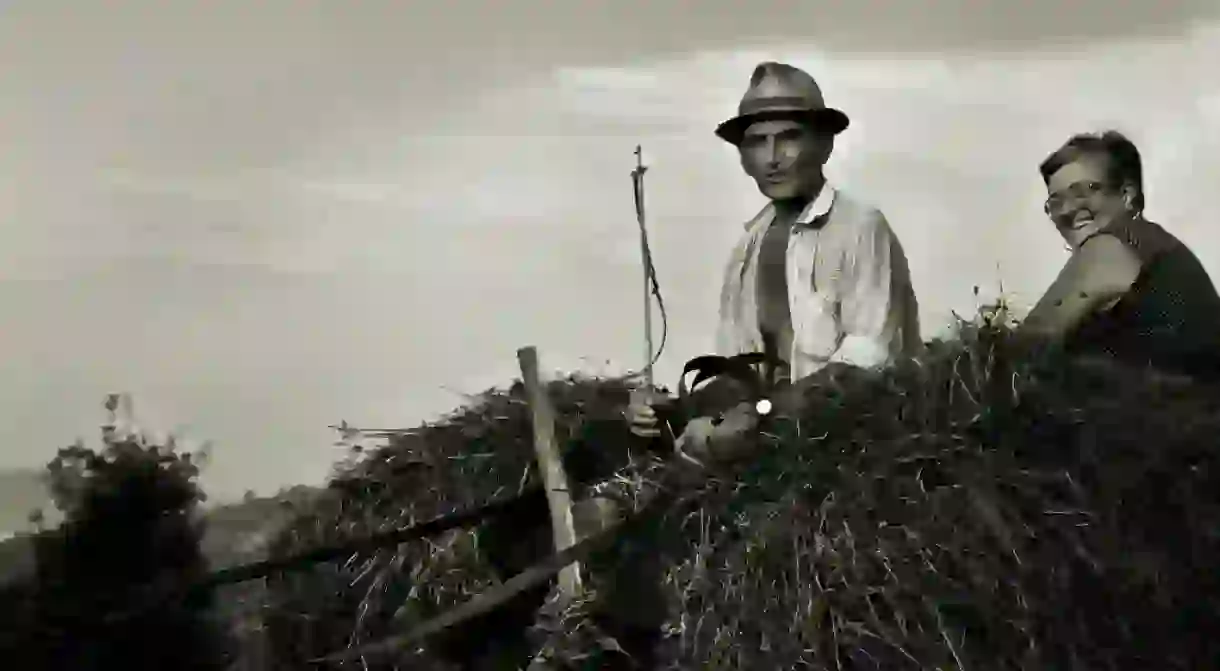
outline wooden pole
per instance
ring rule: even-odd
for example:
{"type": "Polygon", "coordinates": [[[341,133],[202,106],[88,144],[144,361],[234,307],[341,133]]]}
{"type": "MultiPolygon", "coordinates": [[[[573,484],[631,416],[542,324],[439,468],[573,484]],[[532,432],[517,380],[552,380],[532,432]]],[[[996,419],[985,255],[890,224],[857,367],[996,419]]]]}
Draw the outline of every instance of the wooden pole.
{"type": "Polygon", "coordinates": [[[642,146],[637,145],[635,152],[637,163],[632,175],[637,221],[640,230],[641,254],[643,269],[643,300],[646,355],[645,362],[646,366],[644,371],[646,384],[649,389],[654,388],[653,368],[654,348],[652,336],[652,273],[650,251],[647,244],[644,192],[644,175],[647,169],[643,161],[642,146]]]}
{"type": "MultiPolygon", "coordinates": [[[[551,518],[553,537],[556,552],[562,552],[576,543],[576,539],[568,481],[556,443],[554,425],[554,410],[540,376],[538,352],[534,346],[518,349],[517,354],[527,399],[531,409],[536,458],[545,489],[551,518]]],[[[558,582],[562,596],[570,599],[578,596],[582,592],[582,587],[578,563],[572,563],[561,570],[558,576],[558,582]]]]}

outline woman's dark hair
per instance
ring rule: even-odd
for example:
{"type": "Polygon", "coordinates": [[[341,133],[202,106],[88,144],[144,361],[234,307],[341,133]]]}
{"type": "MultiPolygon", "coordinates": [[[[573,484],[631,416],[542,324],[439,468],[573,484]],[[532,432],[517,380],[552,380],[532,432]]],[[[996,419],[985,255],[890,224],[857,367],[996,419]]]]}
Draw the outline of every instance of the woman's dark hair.
{"type": "Polygon", "coordinates": [[[1051,176],[1064,166],[1086,155],[1105,156],[1108,161],[1110,182],[1114,185],[1132,184],[1137,192],[1132,206],[1138,211],[1144,210],[1144,197],[1142,177],[1142,163],[1138,149],[1126,136],[1117,131],[1110,130],[1100,134],[1079,134],[1072,137],[1062,146],[1044,160],[1039,167],[1044,183],[1048,183],[1051,176]]]}

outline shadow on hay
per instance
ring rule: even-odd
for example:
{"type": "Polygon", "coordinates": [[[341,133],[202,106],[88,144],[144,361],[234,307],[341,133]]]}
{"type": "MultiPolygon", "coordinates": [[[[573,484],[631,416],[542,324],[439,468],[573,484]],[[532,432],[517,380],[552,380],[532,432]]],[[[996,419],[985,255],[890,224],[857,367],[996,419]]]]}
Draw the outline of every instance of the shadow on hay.
{"type": "MultiPolygon", "coordinates": [[[[934,343],[924,360],[880,375],[849,375],[838,385],[811,389],[800,415],[780,419],[760,446],[759,458],[729,478],[709,478],[699,505],[675,511],[650,530],[666,547],[635,539],[646,551],[663,552],[661,590],[669,616],[656,664],[684,668],[934,669],[1200,669],[1219,657],[1220,600],[1216,436],[1220,435],[1220,395],[1214,387],[1096,361],[1068,361],[1053,353],[1029,352],[1001,328],[964,329],[960,341],[934,343]]],[[[505,578],[550,551],[545,502],[536,499],[505,523],[398,548],[274,585],[280,611],[269,627],[282,668],[299,668],[297,661],[401,631],[505,578]]],[[[518,389],[488,393],[449,419],[402,437],[335,479],[329,499],[302,517],[278,543],[284,552],[430,517],[516,491],[535,482],[528,411],[518,389]]],[[[588,668],[589,656],[604,644],[583,605],[534,617],[547,592],[523,595],[512,609],[489,617],[398,661],[412,668],[507,664],[532,656],[535,640],[523,630],[537,619],[548,656],[573,668],[588,668]]],[[[629,487],[646,481],[649,462],[633,452],[620,417],[627,389],[595,380],[573,379],[551,384],[573,478],[585,483],[618,469],[629,487]]],[[[594,580],[593,600],[614,596],[601,582],[594,580]]]]}

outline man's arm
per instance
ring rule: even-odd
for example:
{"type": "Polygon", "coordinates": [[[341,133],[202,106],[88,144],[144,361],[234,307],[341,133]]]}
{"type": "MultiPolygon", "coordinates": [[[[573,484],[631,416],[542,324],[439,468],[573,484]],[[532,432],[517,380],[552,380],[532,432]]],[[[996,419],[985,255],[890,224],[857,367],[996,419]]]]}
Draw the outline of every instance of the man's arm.
{"type": "Polygon", "coordinates": [[[899,241],[882,214],[874,210],[862,221],[857,224],[857,238],[844,252],[840,285],[840,325],[843,335],[838,349],[829,361],[867,368],[874,368],[888,364],[895,356],[903,352],[908,334],[903,333],[906,311],[913,308],[908,303],[910,281],[908,265],[899,241]]]}

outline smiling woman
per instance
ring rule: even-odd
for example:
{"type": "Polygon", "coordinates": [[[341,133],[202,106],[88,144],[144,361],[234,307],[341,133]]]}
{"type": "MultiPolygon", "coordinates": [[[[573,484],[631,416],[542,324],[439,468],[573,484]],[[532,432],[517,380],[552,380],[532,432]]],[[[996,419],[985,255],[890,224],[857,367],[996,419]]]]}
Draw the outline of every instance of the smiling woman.
{"type": "Polygon", "coordinates": [[[1041,163],[1040,170],[1049,192],[1044,209],[1072,251],[1072,257],[1025,321],[1024,331],[1062,341],[1072,352],[1108,354],[1126,362],[1209,376],[1220,374],[1220,298],[1206,270],[1187,246],[1157,224],[1144,219],[1143,171],[1138,148],[1120,132],[1108,131],[1100,135],[1076,135],[1041,163]]]}

